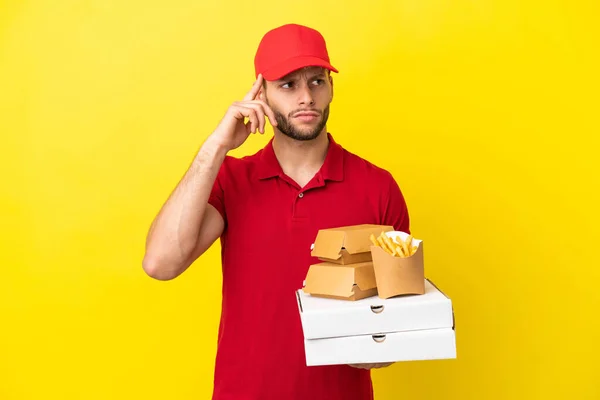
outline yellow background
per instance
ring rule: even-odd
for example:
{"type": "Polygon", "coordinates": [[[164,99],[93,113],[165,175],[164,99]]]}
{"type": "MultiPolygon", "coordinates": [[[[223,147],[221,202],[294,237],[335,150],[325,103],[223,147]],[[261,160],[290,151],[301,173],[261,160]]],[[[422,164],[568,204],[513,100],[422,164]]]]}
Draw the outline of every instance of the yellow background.
{"type": "MultiPolygon", "coordinates": [[[[403,363],[373,373],[377,399],[600,399],[599,346],[598,177],[599,129],[599,6],[597,1],[427,1],[405,0],[332,3],[320,1],[47,1],[0,1],[0,130],[1,134],[0,239],[0,399],[210,399],[221,286],[218,244],[178,280],[157,282],[143,275],[141,265],[146,228],[188,165],[199,145],[217,124],[229,103],[242,97],[253,82],[253,54],[261,36],[268,29],[290,21],[312,25],[326,36],[334,65],[339,68],[329,128],[341,144],[393,172],[409,203],[414,234],[427,241],[426,274],[452,297],[456,313],[458,360],[403,363]]],[[[254,137],[233,155],[253,153],[270,139],[270,134],[254,137]]]]}

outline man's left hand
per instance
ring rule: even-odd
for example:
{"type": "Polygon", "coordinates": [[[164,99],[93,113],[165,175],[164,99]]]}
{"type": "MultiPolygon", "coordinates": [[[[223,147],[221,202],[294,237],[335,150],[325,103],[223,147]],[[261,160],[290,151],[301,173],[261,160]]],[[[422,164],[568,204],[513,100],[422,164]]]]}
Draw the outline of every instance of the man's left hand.
{"type": "Polygon", "coordinates": [[[348,365],[355,368],[366,369],[373,369],[384,368],[389,366],[393,364],[393,362],[389,362],[391,363],[374,363],[354,364],[350,364],[348,365]]]}

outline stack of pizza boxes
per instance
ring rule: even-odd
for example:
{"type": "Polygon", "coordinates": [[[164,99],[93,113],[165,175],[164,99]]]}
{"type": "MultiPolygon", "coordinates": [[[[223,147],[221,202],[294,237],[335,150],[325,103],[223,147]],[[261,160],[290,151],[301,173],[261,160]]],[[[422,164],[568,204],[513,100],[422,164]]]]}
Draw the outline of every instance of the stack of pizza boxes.
{"type": "Polygon", "coordinates": [[[306,361],[308,366],[340,364],[381,363],[416,360],[450,359],[456,357],[454,314],[451,300],[429,280],[425,278],[423,242],[404,232],[395,231],[392,226],[364,224],[319,230],[311,249],[311,255],[320,261],[310,266],[303,286],[296,293],[304,337],[306,361]]]}

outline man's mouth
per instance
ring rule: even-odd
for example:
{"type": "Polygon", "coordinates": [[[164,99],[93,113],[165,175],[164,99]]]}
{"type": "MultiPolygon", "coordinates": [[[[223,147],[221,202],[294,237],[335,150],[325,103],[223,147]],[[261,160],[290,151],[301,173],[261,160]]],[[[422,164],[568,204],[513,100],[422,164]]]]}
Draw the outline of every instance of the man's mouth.
{"type": "Polygon", "coordinates": [[[321,115],[317,112],[309,111],[302,111],[304,112],[299,112],[295,114],[294,114],[293,118],[295,118],[301,121],[306,122],[310,122],[315,120],[321,115]]]}

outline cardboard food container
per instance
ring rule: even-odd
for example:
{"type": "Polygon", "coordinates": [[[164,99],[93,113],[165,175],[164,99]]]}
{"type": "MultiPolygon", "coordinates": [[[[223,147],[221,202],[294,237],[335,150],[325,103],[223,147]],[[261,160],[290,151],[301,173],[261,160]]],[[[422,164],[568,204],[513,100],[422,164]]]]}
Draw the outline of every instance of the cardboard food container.
{"type": "MultiPolygon", "coordinates": [[[[385,299],[402,295],[421,295],[425,293],[424,278],[425,280],[424,269],[423,241],[418,239],[413,238],[412,245],[418,248],[413,255],[405,257],[393,256],[378,246],[371,245],[371,251],[379,298],[385,299]]],[[[406,240],[408,233],[397,231],[389,231],[384,233],[392,240],[398,237],[402,240],[406,240]]]]}
{"type": "Polygon", "coordinates": [[[296,291],[298,306],[303,331],[304,339],[315,339],[407,331],[448,328],[454,326],[454,313],[451,299],[432,282],[424,279],[425,294],[419,295],[402,296],[386,299],[382,299],[376,296],[352,301],[347,301],[325,298],[306,293],[301,289],[296,291]]]}
{"type": "Polygon", "coordinates": [[[305,281],[303,292],[318,297],[354,301],[370,297],[377,295],[376,281],[372,262],[367,262],[344,265],[326,262],[310,265],[305,281]]]}
{"type": "Polygon", "coordinates": [[[315,242],[311,251],[311,255],[322,261],[345,265],[355,263],[372,261],[370,234],[378,236],[383,232],[394,231],[393,226],[369,224],[362,224],[356,225],[324,229],[319,230],[315,242]]]}
{"type": "Polygon", "coordinates": [[[399,362],[433,360],[453,359],[457,358],[455,330],[451,328],[444,328],[440,329],[434,329],[391,333],[330,338],[315,340],[305,340],[305,357],[307,366],[314,366],[371,363],[399,362]]]}
{"type": "Polygon", "coordinates": [[[426,290],[424,295],[401,296],[388,299],[380,299],[376,297],[366,298],[352,302],[318,297],[304,293],[302,289],[296,291],[297,302],[302,324],[306,362],[306,366],[332,365],[446,359],[456,358],[456,344],[454,312],[451,299],[427,278],[424,282],[426,290]]]}

